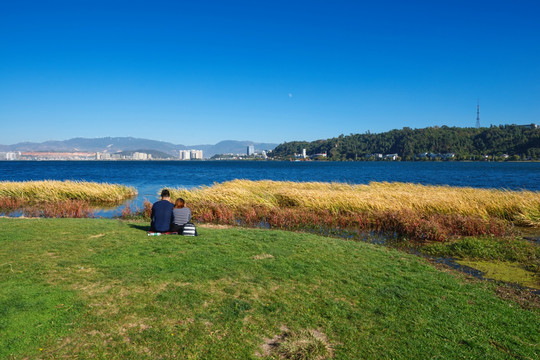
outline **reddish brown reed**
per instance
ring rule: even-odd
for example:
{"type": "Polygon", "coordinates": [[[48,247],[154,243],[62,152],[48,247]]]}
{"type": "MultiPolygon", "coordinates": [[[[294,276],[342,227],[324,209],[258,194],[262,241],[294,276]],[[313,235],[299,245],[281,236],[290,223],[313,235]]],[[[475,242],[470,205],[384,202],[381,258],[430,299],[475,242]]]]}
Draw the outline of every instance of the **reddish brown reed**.
{"type": "Polygon", "coordinates": [[[0,198],[0,210],[2,210],[2,211],[11,209],[19,208],[22,206],[23,202],[19,199],[12,198],[8,198],[4,197],[5,198],[0,198]]]}
{"type": "Polygon", "coordinates": [[[34,217],[63,218],[80,218],[93,217],[93,210],[88,206],[87,202],[79,200],[66,200],[56,202],[35,204],[31,205],[17,206],[10,209],[2,209],[8,214],[19,210],[23,216],[34,217]]]}
{"type": "Polygon", "coordinates": [[[129,204],[127,204],[121,211],[121,218],[129,218],[133,216],[133,212],[129,204]]]}
{"type": "Polygon", "coordinates": [[[1,198],[0,201],[0,211],[8,215],[19,211],[23,216],[36,217],[49,217],[76,218],[89,217],[93,216],[93,212],[86,201],[80,200],[66,200],[51,202],[42,202],[31,204],[25,203],[17,199],[1,198]]]}
{"type": "MultiPolygon", "coordinates": [[[[383,210],[368,212],[362,212],[342,211],[337,214],[329,210],[323,209],[317,210],[294,207],[270,208],[262,205],[229,207],[223,204],[211,202],[201,202],[192,205],[193,219],[200,222],[230,225],[240,225],[250,227],[267,227],[276,229],[316,231],[323,233],[330,233],[342,231],[357,233],[368,231],[375,231],[395,234],[416,240],[425,241],[444,241],[453,236],[494,235],[501,236],[507,233],[509,228],[507,224],[502,220],[452,214],[436,214],[430,215],[420,214],[411,210],[383,210]]],[[[127,206],[122,213],[122,217],[127,218],[135,216],[150,218],[152,203],[145,201],[143,210],[134,211],[127,206]]]]}
{"type": "Polygon", "coordinates": [[[444,241],[451,236],[492,235],[503,235],[508,231],[508,227],[502,220],[492,219],[487,220],[479,217],[470,217],[454,214],[421,215],[410,210],[392,211],[379,211],[360,213],[345,211],[335,214],[327,210],[313,210],[290,207],[282,208],[270,208],[262,206],[248,206],[232,209],[224,205],[215,203],[195,204],[192,208],[193,218],[201,222],[254,227],[267,227],[288,230],[319,230],[330,233],[336,230],[344,230],[356,232],[371,231],[377,231],[396,234],[420,241],[444,241]]]}
{"type": "Polygon", "coordinates": [[[145,199],[144,203],[143,204],[143,211],[142,213],[143,217],[148,218],[148,220],[151,216],[151,213],[153,204],[149,201],[145,199]]]}

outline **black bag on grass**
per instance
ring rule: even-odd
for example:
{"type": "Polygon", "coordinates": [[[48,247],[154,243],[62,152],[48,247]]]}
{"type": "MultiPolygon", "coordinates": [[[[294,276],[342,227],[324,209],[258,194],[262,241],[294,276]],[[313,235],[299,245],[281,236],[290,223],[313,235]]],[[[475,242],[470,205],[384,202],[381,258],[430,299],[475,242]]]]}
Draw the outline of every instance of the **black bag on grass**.
{"type": "Polygon", "coordinates": [[[185,224],[182,231],[182,235],[187,236],[198,236],[196,228],[194,224],[190,222],[189,222],[185,224]]]}

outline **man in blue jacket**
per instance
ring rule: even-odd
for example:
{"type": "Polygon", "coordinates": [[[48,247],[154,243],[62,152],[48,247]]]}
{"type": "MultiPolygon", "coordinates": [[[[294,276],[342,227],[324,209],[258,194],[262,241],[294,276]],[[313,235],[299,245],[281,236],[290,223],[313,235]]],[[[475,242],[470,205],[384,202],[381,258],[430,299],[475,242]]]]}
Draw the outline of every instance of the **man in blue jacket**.
{"type": "Polygon", "coordinates": [[[154,203],[152,207],[151,216],[151,230],[157,232],[165,232],[169,231],[172,223],[173,215],[173,211],[174,205],[170,201],[170,194],[167,189],[163,189],[161,193],[161,200],[154,203]]]}

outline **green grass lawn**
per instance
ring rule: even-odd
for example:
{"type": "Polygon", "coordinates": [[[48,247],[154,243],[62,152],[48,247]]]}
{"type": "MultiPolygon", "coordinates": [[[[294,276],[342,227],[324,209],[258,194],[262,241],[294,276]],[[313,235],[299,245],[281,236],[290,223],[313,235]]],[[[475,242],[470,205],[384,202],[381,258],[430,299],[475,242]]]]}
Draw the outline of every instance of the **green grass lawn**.
{"type": "Polygon", "coordinates": [[[152,359],[176,357],[182,359],[317,359],[401,358],[405,359],[464,358],[537,359],[540,355],[539,314],[537,310],[525,310],[512,302],[499,299],[492,290],[493,284],[466,280],[436,269],[422,259],[386,247],[291,232],[233,228],[227,229],[199,228],[199,238],[175,236],[147,237],[143,223],[101,219],[16,219],[0,218],[0,359],[45,358],[152,359]]]}

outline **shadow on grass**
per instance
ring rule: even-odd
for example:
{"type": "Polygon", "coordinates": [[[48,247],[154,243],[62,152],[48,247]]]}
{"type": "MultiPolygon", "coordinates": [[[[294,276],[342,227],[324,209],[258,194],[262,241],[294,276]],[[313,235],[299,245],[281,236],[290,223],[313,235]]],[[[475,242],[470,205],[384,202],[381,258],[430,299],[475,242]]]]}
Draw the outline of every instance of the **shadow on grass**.
{"type": "Polygon", "coordinates": [[[147,232],[151,230],[151,229],[150,225],[145,225],[133,224],[129,224],[128,226],[135,229],[141,230],[147,232]]]}

